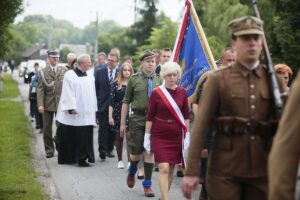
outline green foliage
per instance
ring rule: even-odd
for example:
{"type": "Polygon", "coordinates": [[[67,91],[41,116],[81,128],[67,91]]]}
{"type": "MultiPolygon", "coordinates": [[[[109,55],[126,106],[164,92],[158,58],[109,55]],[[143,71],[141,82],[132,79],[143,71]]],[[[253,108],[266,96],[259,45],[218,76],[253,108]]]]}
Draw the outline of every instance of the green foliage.
{"type": "Polygon", "coordinates": [[[211,49],[216,60],[219,58],[223,50],[230,45],[230,33],[228,28],[228,24],[232,19],[246,15],[248,11],[248,7],[239,3],[239,0],[230,0],[226,1],[220,0],[216,0],[212,1],[206,1],[206,5],[201,22],[208,40],[211,49]]]}
{"type": "Polygon", "coordinates": [[[38,38],[39,38],[38,42],[48,44],[48,40],[51,39],[51,47],[56,48],[62,43],[68,43],[81,44],[82,32],[82,30],[78,28],[74,27],[74,26],[71,22],[64,20],[58,20],[49,15],[31,15],[26,17],[25,16],[23,23],[27,24],[31,24],[37,29],[38,33],[38,38]]]}
{"type": "Polygon", "coordinates": [[[27,23],[21,22],[14,26],[14,30],[19,33],[25,38],[26,38],[26,41],[31,44],[39,41],[42,35],[42,34],[36,25],[32,23],[27,23]]]}
{"type": "MultiPolygon", "coordinates": [[[[264,22],[264,29],[269,48],[272,54],[273,63],[286,63],[293,68],[294,71],[298,70],[300,61],[298,53],[300,50],[300,16],[299,12],[300,8],[300,0],[276,0],[272,1],[268,0],[259,0],[257,3],[261,17],[264,22]]],[[[220,0],[215,0],[213,1],[207,0],[201,1],[193,1],[198,14],[213,53],[214,57],[218,58],[225,47],[229,46],[230,37],[229,30],[227,26],[229,21],[237,17],[248,15],[254,15],[252,1],[248,0],[230,0],[226,1],[220,0]]]]}
{"type": "Polygon", "coordinates": [[[199,16],[201,22],[203,21],[203,17],[206,11],[208,2],[210,0],[203,0],[199,1],[193,1],[194,6],[198,15],[198,18],[199,16]]]}
{"type": "Polygon", "coordinates": [[[8,30],[8,28],[9,24],[13,22],[16,16],[21,13],[23,9],[22,4],[22,0],[2,0],[4,1],[0,1],[0,8],[1,12],[0,19],[0,47],[1,45],[0,54],[0,58],[2,58],[8,53],[6,53],[9,47],[8,43],[12,38],[8,30]]]}
{"type": "Polygon", "coordinates": [[[67,63],[67,55],[72,51],[67,47],[65,47],[61,49],[60,52],[60,62],[65,63],[67,63]]]}
{"type": "Polygon", "coordinates": [[[0,27],[1,29],[6,27],[11,23],[14,21],[15,17],[23,11],[22,2],[22,0],[2,0],[4,1],[0,1],[0,8],[1,12],[0,19],[0,27]]]}
{"type": "Polygon", "coordinates": [[[275,39],[278,45],[273,47],[272,50],[277,50],[274,56],[276,56],[275,63],[285,63],[292,67],[293,71],[296,72],[300,67],[300,56],[299,58],[300,46],[299,42],[300,40],[300,16],[299,12],[300,8],[300,0],[275,0],[276,17],[273,18],[274,31],[275,35],[275,39]]]}
{"type": "MultiPolygon", "coordinates": [[[[141,0],[139,1],[140,5],[139,11],[140,17],[140,19],[128,29],[127,28],[126,36],[133,39],[133,43],[131,44],[133,47],[133,51],[135,52],[136,49],[141,46],[149,43],[148,39],[154,26],[156,22],[156,15],[157,9],[155,4],[159,0],[141,0]]],[[[129,53],[133,53],[134,52],[131,52],[129,53]]]]}
{"type": "MultiPolygon", "coordinates": [[[[105,51],[107,54],[111,48],[116,47],[120,49],[122,55],[135,55],[136,58],[143,50],[164,47],[173,47],[176,33],[177,33],[177,25],[172,22],[161,12],[157,17],[157,9],[156,5],[159,0],[137,0],[138,14],[136,23],[129,27],[123,27],[111,20],[101,21],[99,25],[98,47],[99,51],[105,51]]],[[[24,17],[24,21],[0,32],[0,58],[4,55],[6,59],[20,60],[21,54],[25,49],[38,42],[47,44],[50,37],[52,40],[52,46],[57,48],[60,43],[84,44],[89,43],[92,48],[96,37],[96,27],[95,22],[92,22],[83,29],[76,28],[69,22],[62,20],[56,20],[52,16],[38,15],[24,17]]],[[[294,70],[299,68],[299,58],[298,53],[300,49],[299,40],[300,15],[299,12],[300,0],[259,0],[257,2],[264,24],[265,33],[274,63],[286,63],[294,68],[294,70]]],[[[252,1],[248,0],[230,0],[226,1],[220,0],[203,0],[199,1],[193,1],[214,56],[217,60],[224,48],[230,46],[230,36],[228,27],[228,23],[233,19],[245,15],[253,15],[252,1]]]]}
{"type": "Polygon", "coordinates": [[[10,34],[13,39],[9,40],[8,43],[7,53],[5,57],[6,61],[12,59],[16,61],[16,64],[20,62],[22,57],[22,53],[28,48],[32,46],[34,44],[40,41],[42,34],[36,26],[35,24],[22,22],[15,25],[11,25],[8,30],[10,34]]]}
{"type": "Polygon", "coordinates": [[[1,161],[0,170],[0,199],[12,200],[23,199],[21,200],[46,199],[45,195],[43,194],[42,187],[36,180],[36,175],[32,163],[32,157],[29,138],[29,134],[27,126],[27,119],[24,114],[23,107],[21,102],[14,102],[2,101],[0,105],[0,116],[1,120],[0,133],[1,140],[0,141],[0,157],[1,161]]]}
{"type": "MultiPolygon", "coordinates": [[[[18,96],[19,95],[19,91],[16,85],[16,81],[14,80],[10,74],[5,74],[3,77],[3,90],[0,94],[0,99],[7,98],[14,98],[18,96]]],[[[0,119],[2,119],[1,117],[0,119]]]]}
{"type": "Polygon", "coordinates": [[[148,40],[149,42],[150,43],[139,47],[135,55],[136,60],[144,51],[148,49],[152,49],[173,48],[176,38],[177,31],[178,27],[177,23],[172,22],[169,18],[165,17],[162,17],[160,21],[157,21],[157,25],[156,26],[160,28],[153,28],[150,36],[148,40]]]}
{"type": "Polygon", "coordinates": [[[4,98],[11,98],[19,95],[16,81],[13,81],[11,75],[6,75],[4,78],[4,90],[0,97],[1,101],[0,106],[0,117],[1,121],[0,132],[0,160],[2,161],[0,167],[0,199],[11,200],[16,200],[20,199],[24,200],[41,199],[48,199],[43,193],[42,187],[36,180],[37,175],[33,168],[32,161],[31,147],[29,137],[28,127],[27,124],[28,120],[23,111],[23,106],[21,102],[14,102],[4,101],[4,98]]]}

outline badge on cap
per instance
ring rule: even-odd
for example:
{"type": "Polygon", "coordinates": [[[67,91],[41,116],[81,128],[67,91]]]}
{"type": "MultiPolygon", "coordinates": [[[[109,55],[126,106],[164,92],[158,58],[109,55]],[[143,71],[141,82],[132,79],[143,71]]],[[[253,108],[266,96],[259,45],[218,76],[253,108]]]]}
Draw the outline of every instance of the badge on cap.
{"type": "Polygon", "coordinates": [[[53,50],[48,50],[47,53],[49,57],[60,57],[59,52],[59,51],[55,49],[53,50]]]}

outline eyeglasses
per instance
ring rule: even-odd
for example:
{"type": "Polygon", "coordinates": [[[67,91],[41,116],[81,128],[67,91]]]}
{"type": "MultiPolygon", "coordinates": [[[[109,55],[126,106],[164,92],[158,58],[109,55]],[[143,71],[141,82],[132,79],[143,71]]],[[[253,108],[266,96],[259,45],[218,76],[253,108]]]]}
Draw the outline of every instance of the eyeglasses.
{"type": "Polygon", "coordinates": [[[109,59],[106,61],[113,63],[117,62],[118,61],[109,59]]]}

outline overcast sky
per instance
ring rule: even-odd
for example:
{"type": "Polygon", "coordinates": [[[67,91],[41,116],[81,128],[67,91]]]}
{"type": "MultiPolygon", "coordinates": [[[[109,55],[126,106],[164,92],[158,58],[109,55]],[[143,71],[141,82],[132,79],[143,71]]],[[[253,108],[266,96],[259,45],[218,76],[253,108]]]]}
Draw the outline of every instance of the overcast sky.
{"type": "MultiPolygon", "coordinates": [[[[130,26],[134,21],[134,0],[23,0],[24,8],[24,12],[16,18],[16,22],[23,20],[24,16],[36,14],[51,15],[56,19],[64,19],[69,21],[73,23],[76,27],[82,28],[87,25],[92,21],[96,21],[96,12],[99,11],[99,21],[104,20],[111,19],[123,26],[130,26]]],[[[183,8],[184,4],[184,0],[159,0],[159,5],[157,5],[157,8],[164,11],[173,21],[177,21],[183,8]]]]}

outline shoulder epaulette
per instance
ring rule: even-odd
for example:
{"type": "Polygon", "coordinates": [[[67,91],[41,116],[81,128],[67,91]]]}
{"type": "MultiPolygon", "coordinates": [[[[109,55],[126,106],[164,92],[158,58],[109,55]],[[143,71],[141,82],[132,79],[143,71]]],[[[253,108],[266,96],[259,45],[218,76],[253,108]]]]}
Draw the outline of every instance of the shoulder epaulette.
{"type": "Polygon", "coordinates": [[[132,75],[132,77],[133,77],[137,76],[141,74],[141,72],[138,72],[132,75]]]}

